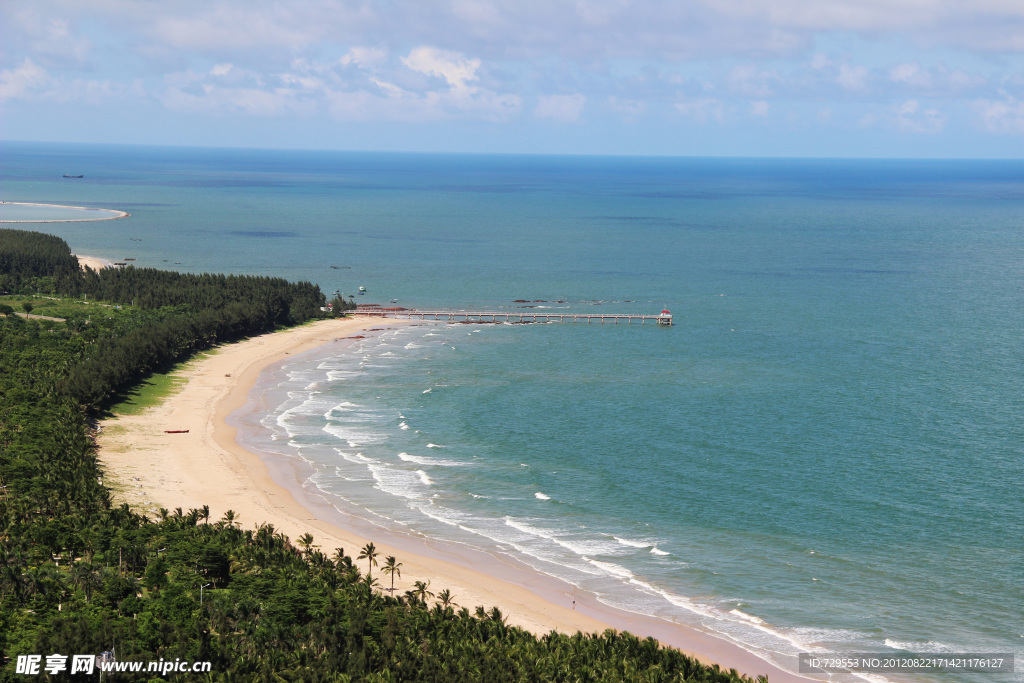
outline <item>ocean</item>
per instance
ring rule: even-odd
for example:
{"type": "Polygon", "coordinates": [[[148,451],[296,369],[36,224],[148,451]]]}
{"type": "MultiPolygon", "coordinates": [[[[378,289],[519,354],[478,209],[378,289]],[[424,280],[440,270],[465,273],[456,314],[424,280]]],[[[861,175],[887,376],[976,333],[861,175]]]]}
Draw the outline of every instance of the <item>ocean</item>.
{"type": "Polygon", "coordinates": [[[271,275],[312,281],[360,302],[428,309],[654,314],[671,309],[675,326],[592,324],[471,325],[435,323],[388,329],[301,356],[260,379],[270,411],[248,417],[251,447],[301,461],[313,472],[309,482],[337,506],[401,535],[424,536],[514,558],[610,606],[700,628],[792,670],[796,653],[1016,653],[1018,674],[915,674],[917,680],[1024,681],[1024,166],[1020,161],[708,159],[441,155],[0,143],[0,200],[119,209],[133,214],[125,220],[22,226],[61,236],[76,252],[161,268],[271,275]]]}

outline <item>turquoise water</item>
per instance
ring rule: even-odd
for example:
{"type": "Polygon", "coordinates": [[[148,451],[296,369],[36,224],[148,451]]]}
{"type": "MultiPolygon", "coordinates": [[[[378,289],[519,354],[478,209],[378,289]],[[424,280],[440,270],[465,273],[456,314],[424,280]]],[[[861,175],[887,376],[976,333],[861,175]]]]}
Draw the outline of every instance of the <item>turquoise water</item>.
{"type": "MultiPolygon", "coordinates": [[[[252,445],[308,461],[316,484],[342,507],[394,528],[507,553],[611,605],[711,630],[791,669],[796,651],[1014,652],[1024,658],[1024,341],[1024,230],[1024,162],[643,159],[359,154],[3,144],[0,178],[3,200],[117,208],[133,214],[128,220],[45,226],[78,252],[166,268],[261,273],[315,281],[328,293],[367,287],[366,302],[518,311],[529,305],[576,312],[675,313],[676,327],[605,325],[428,325],[391,330],[325,349],[262,381],[276,409],[257,418],[263,428],[252,445]],[[59,177],[69,167],[87,176],[70,184],[59,177]]],[[[1020,674],[940,676],[943,680],[1022,680],[1020,674]]]]}

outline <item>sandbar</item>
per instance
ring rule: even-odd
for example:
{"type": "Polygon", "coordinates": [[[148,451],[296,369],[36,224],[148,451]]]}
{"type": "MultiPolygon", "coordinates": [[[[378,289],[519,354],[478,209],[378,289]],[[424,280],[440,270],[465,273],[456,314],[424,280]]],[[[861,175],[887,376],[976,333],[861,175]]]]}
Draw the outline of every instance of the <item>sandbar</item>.
{"type": "Polygon", "coordinates": [[[121,210],[42,203],[0,201],[2,205],[48,207],[65,210],[70,209],[78,211],[101,212],[112,215],[91,215],[87,217],[74,218],[15,219],[6,219],[0,218],[0,223],[57,223],[114,220],[128,217],[132,214],[121,210]]]}
{"type": "MultiPolygon", "coordinates": [[[[291,356],[380,327],[410,324],[407,321],[358,318],[325,320],[223,346],[192,361],[175,373],[182,383],[176,393],[140,414],[104,419],[97,440],[105,484],[111,487],[115,500],[154,518],[159,508],[188,510],[208,505],[212,522],[231,509],[245,529],[267,522],[294,540],[309,531],[316,546],[330,556],[338,547],[354,558],[369,539],[379,548],[380,560],[392,554],[402,563],[401,577],[394,581],[397,595],[412,588],[414,581],[429,581],[432,592],[449,589],[458,605],[470,608],[497,606],[512,624],[540,635],[551,631],[597,633],[612,628],[654,638],[700,659],[753,676],[766,674],[774,681],[806,681],[722,639],[680,625],[615,610],[588,596],[578,596],[575,606],[570,585],[489,554],[390,533],[341,512],[304,485],[301,474],[287,463],[268,461],[240,446],[228,416],[246,404],[261,372],[291,356]]],[[[391,579],[376,571],[382,587],[390,588],[391,579]]],[[[365,573],[366,562],[356,562],[365,573]]]]}

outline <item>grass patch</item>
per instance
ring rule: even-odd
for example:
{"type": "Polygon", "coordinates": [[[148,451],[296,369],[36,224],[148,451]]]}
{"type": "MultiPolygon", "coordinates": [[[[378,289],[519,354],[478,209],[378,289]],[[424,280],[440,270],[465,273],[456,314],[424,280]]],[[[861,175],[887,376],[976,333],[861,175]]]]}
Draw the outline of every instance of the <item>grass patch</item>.
{"type": "Polygon", "coordinates": [[[176,393],[186,382],[185,378],[175,375],[176,368],[166,373],[154,373],[145,379],[109,408],[109,412],[115,415],[136,415],[151,407],[158,405],[166,398],[176,393]]]}
{"type": "Polygon", "coordinates": [[[0,302],[11,306],[18,313],[24,312],[23,304],[28,303],[32,305],[32,314],[62,318],[77,317],[81,319],[96,318],[108,318],[131,309],[131,307],[86,300],[80,298],[64,297],[45,295],[0,295],[0,302]]]}
{"type": "Polygon", "coordinates": [[[119,396],[116,402],[109,406],[105,412],[109,415],[137,415],[149,408],[158,405],[164,400],[180,391],[187,379],[179,374],[182,370],[188,370],[193,364],[214,354],[219,349],[215,349],[198,352],[185,361],[175,365],[165,372],[151,374],[128,392],[119,396]]]}

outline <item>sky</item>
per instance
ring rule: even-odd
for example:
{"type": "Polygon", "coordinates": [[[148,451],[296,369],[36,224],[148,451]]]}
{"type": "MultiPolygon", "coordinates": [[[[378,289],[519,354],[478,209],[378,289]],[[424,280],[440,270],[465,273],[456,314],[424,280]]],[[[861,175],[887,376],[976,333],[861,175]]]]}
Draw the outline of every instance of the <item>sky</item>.
{"type": "Polygon", "coordinates": [[[0,4],[0,140],[270,148],[450,152],[704,156],[1021,158],[1024,154],[1024,0],[172,0],[3,0],[0,4]]]}

